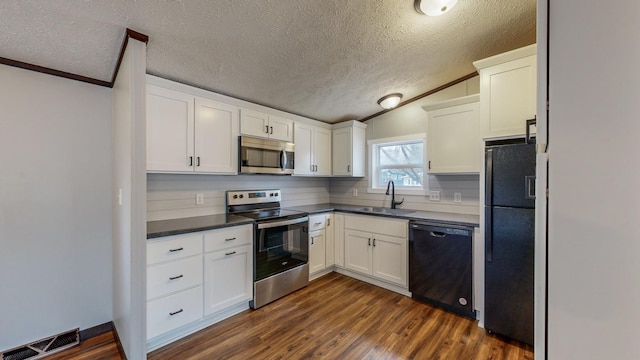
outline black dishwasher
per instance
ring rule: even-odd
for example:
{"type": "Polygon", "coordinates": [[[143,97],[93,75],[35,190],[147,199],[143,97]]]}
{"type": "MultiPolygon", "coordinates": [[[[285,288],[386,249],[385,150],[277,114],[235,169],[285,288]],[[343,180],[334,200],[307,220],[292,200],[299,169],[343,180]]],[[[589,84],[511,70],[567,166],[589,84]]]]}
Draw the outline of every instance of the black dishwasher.
{"type": "Polygon", "coordinates": [[[425,222],[411,221],[409,225],[409,289],[415,299],[426,302],[469,317],[475,318],[475,313],[473,309],[473,285],[472,228],[462,226],[434,224],[425,222]]]}

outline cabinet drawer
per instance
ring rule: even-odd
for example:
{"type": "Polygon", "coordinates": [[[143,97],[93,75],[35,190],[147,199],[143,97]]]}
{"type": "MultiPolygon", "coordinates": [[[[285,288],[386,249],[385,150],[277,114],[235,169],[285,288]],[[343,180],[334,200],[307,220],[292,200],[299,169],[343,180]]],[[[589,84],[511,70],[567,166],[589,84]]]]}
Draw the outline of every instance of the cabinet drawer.
{"type": "Polygon", "coordinates": [[[242,226],[238,226],[219,229],[206,232],[204,236],[204,251],[207,252],[216,251],[227,248],[248,244],[252,244],[253,238],[253,225],[244,225],[242,226]]]}
{"type": "Polygon", "coordinates": [[[326,225],[326,217],[325,213],[320,215],[315,215],[309,216],[309,232],[312,232],[318,230],[324,229],[326,225]]]}
{"type": "Polygon", "coordinates": [[[147,267],[147,299],[152,299],[172,293],[184,290],[202,284],[202,257],[200,255],[147,267]]]}
{"type": "Polygon", "coordinates": [[[385,219],[381,217],[371,216],[347,215],[345,218],[345,228],[357,230],[372,233],[388,235],[397,237],[406,238],[408,230],[408,220],[392,219],[385,219]]]}
{"type": "Polygon", "coordinates": [[[202,318],[203,310],[203,299],[202,286],[172,295],[152,301],[147,303],[147,339],[150,339],[187,324],[198,320],[202,318]]]}
{"type": "Polygon", "coordinates": [[[197,233],[195,234],[165,237],[155,240],[147,240],[147,265],[188,257],[202,253],[202,233],[197,233]]]}

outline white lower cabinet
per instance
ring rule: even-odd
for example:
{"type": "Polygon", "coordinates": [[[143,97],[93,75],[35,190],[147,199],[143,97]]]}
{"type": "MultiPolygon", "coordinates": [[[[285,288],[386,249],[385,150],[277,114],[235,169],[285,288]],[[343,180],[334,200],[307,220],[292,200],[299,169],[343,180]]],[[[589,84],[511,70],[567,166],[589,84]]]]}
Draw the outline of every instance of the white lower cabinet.
{"type": "Polygon", "coordinates": [[[335,253],[334,251],[335,259],[334,257],[336,267],[342,268],[346,265],[344,263],[345,241],[344,243],[345,235],[345,230],[344,226],[345,214],[335,213],[333,216],[333,229],[334,243],[335,253]]]}
{"type": "Polygon", "coordinates": [[[309,248],[309,269],[310,279],[327,268],[326,253],[326,231],[328,219],[328,214],[317,214],[309,216],[308,228],[309,228],[308,240],[309,248]]]}
{"type": "Polygon", "coordinates": [[[241,302],[252,300],[253,291],[252,286],[252,245],[246,245],[216,252],[205,254],[204,259],[204,271],[205,288],[204,299],[205,303],[204,316],[209,315],[241,302]]]}
{"type": "Polygon", "coordinates": [[[408,284],[408,259],[407,220],[385,219],[379,217],[346,215],[345,220],[344,243],[344,267],[349,270],[367,275],[373,278],[406,288],[408,284]]]}
{"type": "Polygon", "coordinates": [[[200,232],[147,240],[147,338],[155,346],[163,345],[186,335],[195,329],[204,327],[230,316],[236,307],[241,307],[243,303],[248,307],[249,302],[253,297],[253,225],[242,225],[200,232]]]}
{"type": "Polygon", "coordinates": [[[201,286],[148,302],[147,305],[147,338],[150,339],[185,325],[201,319],[203,315],[202,298],[202,287],[201,286]]]}
{"type": "Polygon", "coordinates": [[[324,270],[326,267],[326,253],[325,230],[323,229],[309,233],[309,273],[312,274],[324,270]]]}

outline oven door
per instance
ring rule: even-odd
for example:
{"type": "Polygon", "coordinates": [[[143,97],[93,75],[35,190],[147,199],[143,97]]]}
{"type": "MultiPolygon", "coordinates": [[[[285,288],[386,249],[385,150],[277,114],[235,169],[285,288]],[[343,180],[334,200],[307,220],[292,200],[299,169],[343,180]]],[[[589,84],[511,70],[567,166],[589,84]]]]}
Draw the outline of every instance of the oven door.
{"type": "Polygon", "coordinates": [[[285,142],[253,138],[241,136],[240,141],[239,155],[240,173],[247,173],[287,174],[292,174],[294,167],[294,144],[285,142]]]}
{"type": "Polygon", "coordinates": [[[257,281],[304,264],[308,262],[308,217],[305,216],[300,218],[257,223],[254,249],[255,253],[254,260],[254,280],[257,281]]]}

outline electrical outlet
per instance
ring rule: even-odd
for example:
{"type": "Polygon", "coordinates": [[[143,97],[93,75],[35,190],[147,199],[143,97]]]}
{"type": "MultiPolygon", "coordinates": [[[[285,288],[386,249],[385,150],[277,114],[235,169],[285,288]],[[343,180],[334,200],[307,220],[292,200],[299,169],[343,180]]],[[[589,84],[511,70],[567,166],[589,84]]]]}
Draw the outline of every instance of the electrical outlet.
{"type": "Polygon", "coordinates": [[[429,194],[429,200],[432,201],[440,201],[440,191],[430,191],[429,194]]]}
{"type": "Polygon", "coordinates": [[[196,194],[196,205],[204,205],[204,194],[196,194]]]}
{"type": "Polygon", "coordinates": [[[461,197],[461,193],[456,192],[455,194],[454,192],[454,202],[459,203],[463,202],[462,201],[461,197]]]}
{"type": "Polygon", "coordinates": [[[358,195],[358,190],[357,188],[353,188],[352,191],[352,195],[353,197],[357,197],[358,195]]]}

